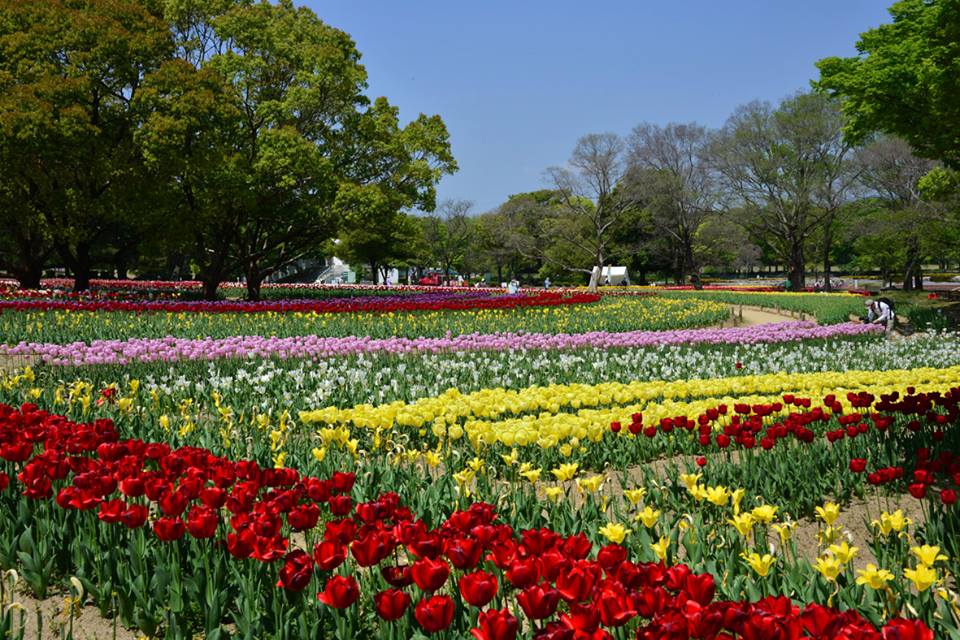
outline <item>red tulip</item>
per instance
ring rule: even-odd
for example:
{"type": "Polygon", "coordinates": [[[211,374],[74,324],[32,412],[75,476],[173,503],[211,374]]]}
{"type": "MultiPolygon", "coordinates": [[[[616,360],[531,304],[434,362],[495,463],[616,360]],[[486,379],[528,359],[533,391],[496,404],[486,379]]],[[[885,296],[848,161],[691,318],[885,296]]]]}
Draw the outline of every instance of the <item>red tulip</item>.
{"type": "Polygon", "coordinates": [[[394,621],[403,616],[411,601],[410,595],[399,589],[393,588],[375,594],[374,598],[375,608],[378,616],[387,621],[394,621]]]}
{"type": "Polygon", "coordinates": [[[559,593],[547,584],[538,584],[526,588],[519,593],[516,597],[518,603],[529,618],[533,620],[543,619],[553,615],[556,610],[560,597],[559,593]]]}
{"type": "Polygon", "coordinates": [[[856,473],[860,473],[864,471],[867,463],[866,459],[862,458],[855,458],[851,459],[849,468],[852,472],[856,473]]]}
{"type": "Polygon", "coordinates": [[[153,522],[154,532],[161,541],[171,541],[176,540],[183,536],[185,529],[185,524],[180,518],[162,517],[153,522]]]}
{"type": "Polygon", "coordinates": [[[344,561],[346,557],[346,548],[338,542],[324,541],[315,545],[313,553],[314,559],[318,567],[322,570],[327,571],[331,571],[341,565],[344,561]]]}
{"type": "Polygon", "coordinates": [[[472,573],[466,574],[459,579],[459,590],[461,595],[466,602],[475,607],[480,608],[484,607],[496,596],[498,589],[498,582],[496,577],[482,570],[472,573]]]}
{"type": "Polygon", "coordinates": [[[908,491],[913,497],[917,499],[921,499],[925,497],[926,493],[926,485],[922,483],[913,483],[908,486],[908,491]]]}
{"type": "Polygon", "coordinates": [[[590,563],[584,563],[575,565],[558,576],[556,583],[557,590],[562,598],[569,603],[581,602],[588,599],[592,594],[596,579],[596,574],[590,570],[590,563]]]}
{"type": "Polygon", "coordinates": [[[317,599],[324,604],[333,608],[342,609],[351,606],[357,599],[359,595],[359,588],[355,579],[351,576],[338,576],[340,575],[329,578],[323,591],[317,594],[317,599]]]}
{"type": "Polygon", "coordinates": [[[435,633],[446,629],[451,623],[455,609],[454,601],[448,596],[440,595],[422,599],[415,608],[414,615],[420,626],[428,633],[435,633]]]}
{"type": "Polygon", "coordinates": [[[597,601],[597,605],[603,625],[610,627],[618,627],[624,625],[637,615],[637,611],[633,608],[632,603],[623,586],[616,582],[608,582],[600,592],[597,601]]]}
{"type": "Polygon", "coordinates": [[[475,640],[515,640],[518,630],[518,620],[505,608],[500,610],[494,609],[481,612],[478,618],[478,627],[469,631],[475,640]]]}
{"type": "Polygon", "coordinates": [[[369,567],[377,564],[388,556],[391,550],[389,545],[385,541],[383,535],[374,530],[369,532],[361,538],[353,542],[350,546],[351,553],[359,566],[364,567],[369,567]]]}
{"type": "Polygon", "coordinates": [[[444,560],[432,560],[428,558],[422,558],[414,563],[411,569],[411,573],[413,580],[420,589],[427,592],[435,592],[443,586],[450,574],[450,567],[444,560]]]}
{"type": "Polygon", "coordinates": [[[320,514],[320,508],[315,504],[311,503],[298,506],[292,509],[287,515],[287,520],[292,530],[297,531],[305,531],[314,528],[318,521],[320,514]]]}
{"type": "Polygon", "coordinates": [[[282,587],[290,591],[302,591],[308,584],[313,574],[314,569],[314,565],[313,561],[307,553],[301,550],[295,550],[287,555],[285,559],[284,564],[280,571],[277,586],[282,587]]]}
{"type": "Polygon", "coordinates": [[[537,558],[533,557],[522,559],[516,559],[510,565],[505,574],[508,581],[516,588],[521,589],[536,583],[540,579],[541,571],[540,564],[537,558]]]}
{"type": "Polygon", "coordinates": [[[957,492],[952,489],[943,489],[940,493],[941,502],[945,505],[954,505],[957,501],[957,492]]]}
{"type": "Polygon", "coordinates": [[[895,618],[888,621],[884,626],[882,630],[882,634],[883,640],[934,640],[934,633],[920,620],[909,620],[902,618],[895,618]]]}
{"type": "Polygon", "coordinates": [[[213,537],[219,523],[219,518],[216,512],[212,509],[206,506],[195,506],[190,509],[187,521],[187,529],[191,536],[200,539],[213,537]]]}

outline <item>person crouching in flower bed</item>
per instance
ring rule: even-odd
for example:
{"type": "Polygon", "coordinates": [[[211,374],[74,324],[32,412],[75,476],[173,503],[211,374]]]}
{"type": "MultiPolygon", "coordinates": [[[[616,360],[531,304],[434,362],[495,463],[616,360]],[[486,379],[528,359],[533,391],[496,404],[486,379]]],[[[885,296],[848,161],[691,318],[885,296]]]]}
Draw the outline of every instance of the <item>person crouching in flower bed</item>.
{"type": "Polygon", "coordinates": [[[869,299],[865,301],[867,312],[866,322],[870,324],[879,324],[884,326],[887,334],[891,332],[895,325],[895,314],[893,304],[889,299],[883,298],[879,298],[875,300],[869,299]]]}

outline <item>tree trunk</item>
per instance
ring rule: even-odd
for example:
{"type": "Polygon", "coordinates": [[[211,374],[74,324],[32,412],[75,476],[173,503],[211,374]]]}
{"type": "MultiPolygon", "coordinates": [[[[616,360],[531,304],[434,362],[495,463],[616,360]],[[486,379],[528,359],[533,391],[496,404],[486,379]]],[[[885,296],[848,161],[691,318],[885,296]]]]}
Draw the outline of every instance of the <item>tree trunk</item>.
{"type": "Polygon", "coordinates": [[[262,272],[256,267],[248,269],[246,276],[247,299],[251,301],[260,301],[262,283],[263,279],[262,272]]]}
{"type": "Polygon", "coordinates": [[[700,276],[699,271],[694,263],[692,242],[686,240],[684,244],[682,265],[685,273],[689,273],[691,282],[695,290],[703,290],[703,285],[700,276]]]}
{"type": "Polygon", "coordinates": [[[39,289],[41,286],[42,272],[43,272],[42,265],[26,265],[13,271],[14,275],[18,281],[20,289],[39,289]]]}
{"type": "Polygon", "coordinates": [[[828,292],[832,291],[831,279],[832,273],[831,250],[832,252],[832,231],[829,230],[829,224],[824,233],[823,258],[823,272],[824,290],[828,292]]]}
{"type": "Polygon", "coordinates": [[[805,286],[805,261],[802,240],[796,239],[792,239],[788,266],[789,272],[790,290],[797,292],[803,291],[805,286]]]}
{"type": "Polygon", "coordinates": [[[909,291],[915,288],[915,278],[920,258],[918,243],[916,237],[910,237],[907,241],[907,255],[903,281],[903,291],[909,291]]]}
{"type": "Polygon", "coordinates": [[[222,276],[211,274],[202,277],[204,299],[208,301],[215,301],[217,298],[218,290],[219,286],[222,281],[222,276]]]}
{"type": "Polygon", "coordinates": [[[127,270],[128,272],[128,257],[125,251],[118,251],[114,256],[114,267],[117,273],[117,279],[124,280],[128,279],[127,270]]]}
{"type": "Polygon", "coordinates": [[[74,291],[80,292],[89,290],[91,277],[91,268],[89,250],[89,246],[81,243],[77,245],[73,252],[67,245],[59,245],[55,248],[74,277],[74,291]]]}

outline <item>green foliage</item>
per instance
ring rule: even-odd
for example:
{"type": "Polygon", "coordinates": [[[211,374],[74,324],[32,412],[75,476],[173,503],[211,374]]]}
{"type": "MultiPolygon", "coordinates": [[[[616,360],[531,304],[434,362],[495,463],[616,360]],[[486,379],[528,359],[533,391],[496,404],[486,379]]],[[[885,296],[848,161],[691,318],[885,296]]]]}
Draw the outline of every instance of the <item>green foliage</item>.
{"type": "Polygon", "coordinates": [[[849,58],[827,57],[818,63],[820,78],[815,86],[842,99],[844,114],[849,118],[845,130],[851,139],[859,141],[878,130],[904,137],[922,156],[940,160],[950,167],[960,168],[960,145],[956,133],[960,125],[960,76],[957,72],[960,56],[960,5],[954,0],[899,0],[889,9],[893,22],[865,31],[857,44],[858,56],[849,58]]]}

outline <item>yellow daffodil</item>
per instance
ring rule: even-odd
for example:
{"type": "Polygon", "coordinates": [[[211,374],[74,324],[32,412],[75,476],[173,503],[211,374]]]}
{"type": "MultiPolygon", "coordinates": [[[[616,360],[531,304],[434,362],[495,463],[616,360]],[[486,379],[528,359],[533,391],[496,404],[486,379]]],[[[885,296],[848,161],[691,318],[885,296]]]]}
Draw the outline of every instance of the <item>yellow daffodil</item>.
{"type": "Polygon", "coordinates": [[[842,569],[842,564],[835,556],[825,555],[818,558],[814,567],[824,578],[831,582],[835,581],[842,569]]]}
{"type": "Polygon", "coordinates": [[[836,503],[828,502],[822,506],[818,506],[815,510],[819,518],[825,522],[828,526],[832,526],[839,516],[840,512],[839,506],[836,503]]]}
{"type": "Polygon", "coordinates": [[[631,531],[631,530],[619,523],[608,523],[599,529],[599,533],[603,535],[608,540],[616,544],[621,544],[623,541],[631,531]]]}
{"type": "Polygon", "coordinates": [[[761,577],[766,577],[772,566],[776,563],[776,559],[770,554],[765,554],[761,555],[755,552],[750,553],[742,553],[741,556],[748,566],[761,577]]]}
{"type": "Polygon", "coordinates": [[[858,547],[851,546],[845,541],[839,544],[834,544],[829,546],[829,550],[838,561],[843,564],[849,564],[858,555],[859,551],[858,547]]]}
{"type": "Polygon", "coordinates": [[[889,581],[893,580],[894,577],[892,573],[885,569],[880,569],[872,563],[868,563],[865,569],[858,570],[856,584],[865,585],[872,589],[876,590],[883,589],[889,581]]]}
{"type": "Polygon", "coordinates": [[[170,419],[166,414],[162,414],[158,419],[160,426],[166,431],[170,431],[170,419]]]}
{"type": "Polygon", "coordinates": [[[666,562],[669,545],[669,538],[665,537],[660,537],[656,543],[650,543],[650,547],[653,551],[658,559],[663,562],[666,562]]]}
{"type": "Polygon", "coordinates": [[[904,576],[912,582],[917,591],[922,592],[928,589],[938,582],[938,576],[936,571],[928,565],[924,564],[920,564],[914,569],[904,569],[904,576]]]}
{"type": "Polygon", "coordinates": [[[661,514],[660,510],[656,510],[647,505],[644,509],[636,515],[636,519],[640,521],[645,527],[649,529],[654,527],[658,521],[661,514]]]}
{"type": "Polygon", "coordinates": [[[641,502],[646,494],[646,490],[643,488],[636,488],[632,489],[624,490],[624,495],[630,503],[632,505],[636,505],[641,502]]]}
{"type": "Polygon", "coordinates": [[[909,550],[915,556],[920,564],[932,567],[938,561],[944,561],[949,560],[947,556],[940,553],[941,550],[939,546],[932,546],[926,545],[913,547],[909,550]]]}
{"type": "Polygon", "coordinates": [[[734,516],[732,520],[727,521],[734,526],[741,536],[745,537],[749,536],[755,523],[754,517],[748,513],[745,513],[734,516]]]}

